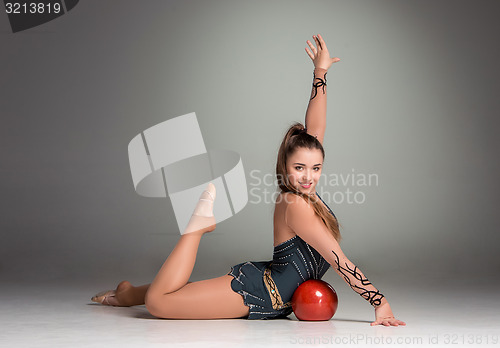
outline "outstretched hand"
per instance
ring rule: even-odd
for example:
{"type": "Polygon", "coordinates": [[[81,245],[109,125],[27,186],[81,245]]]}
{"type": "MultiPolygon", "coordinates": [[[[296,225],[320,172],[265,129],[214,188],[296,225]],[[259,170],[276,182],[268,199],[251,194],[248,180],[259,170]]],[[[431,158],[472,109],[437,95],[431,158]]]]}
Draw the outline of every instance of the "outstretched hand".
{"type": "Polygon", "coordinates": [[[317,48],[307,39],[307,43],[311,50],[306,47],[305,49],[307,53],[312,60],[315,68],[320,68],[328,70],[333,63],[340,61],[338,57],[331,58],[325,42],[319,33],[318,35],[313,35],[313,38],[316,44],[317,48]]]}

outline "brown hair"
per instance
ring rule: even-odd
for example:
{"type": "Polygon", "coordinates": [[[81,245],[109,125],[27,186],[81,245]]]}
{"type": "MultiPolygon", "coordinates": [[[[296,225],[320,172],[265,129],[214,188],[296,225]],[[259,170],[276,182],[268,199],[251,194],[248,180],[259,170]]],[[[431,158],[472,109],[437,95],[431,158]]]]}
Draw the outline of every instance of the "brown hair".
{"type": "Polygon", "coordinates": [[[325,153],[322,145],[315,137],[307,133],[305,128],[301,123],[296,122],[288,129],[280,146],[278,153],[276,167],[276,173],[278,185],[282,193],[289,192],[297,195],[303,198],[306,202],[312,206],[316,214],[320,217],[337,241],[340,242],[341,236],[337,219],[331,214],[321,202],[317,195],[308,195],[300,192],[290,184],[286,165],[288,157],[292,155],[298,148],[315,149],[320,150],[324,160],[325,153]]]}

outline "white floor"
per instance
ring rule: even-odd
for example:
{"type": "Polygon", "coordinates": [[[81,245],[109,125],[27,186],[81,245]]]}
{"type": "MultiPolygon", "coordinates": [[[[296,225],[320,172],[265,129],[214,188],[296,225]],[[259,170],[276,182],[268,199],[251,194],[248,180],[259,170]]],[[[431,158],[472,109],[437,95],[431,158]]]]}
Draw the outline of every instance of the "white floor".
{"type": "Polygon", "coordinates": [[[334,317],[327,322],[300,322],[292,314],[289,319],[252,321],[240,319],[228,320],[159,320],[149,315],[144,306],[128,308],[108,307],[91,303],[89,299],[98,289],[88,284],[82,285],[72,282],[55,286],[40,284],[35,285],[3,284],[0,293],[0,347],[7,347],[231,347],[282,346],[379,346],[383,344],[392,344],[396,346],[489,346],[500,347],[500,303],[497,290],[486,283],[463,286],[458,285],[397,288],[391,284],[391,305],[397,317],[407,322],[407,327],[373,327],[368,324],[373,318],[373,309],[349,289],[339,285],[339,308],[334,317]]]}

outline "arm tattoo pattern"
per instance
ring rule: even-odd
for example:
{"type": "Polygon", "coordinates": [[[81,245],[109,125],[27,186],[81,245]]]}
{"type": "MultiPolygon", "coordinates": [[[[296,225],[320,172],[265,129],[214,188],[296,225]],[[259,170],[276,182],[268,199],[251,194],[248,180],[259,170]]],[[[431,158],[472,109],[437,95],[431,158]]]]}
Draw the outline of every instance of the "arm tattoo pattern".
{"type": "Polygon", "coordinates": [[[317,78],[313,72],[314,77],[313,84],[314,91],[314,95],[310,98],[310,100],[314,99],[316,97],[318,88],[322,87],[323,94],[325,94],[325,86],[327,86],[326,81],[326,72],[323,77],[324,78],[318,77],[317,78]]]}
{"type": "Polygon", "coordinates": [[[340,261],[338,256],[332,249],[332,252],[336,258],[335,263],[337,267],[337,271],[342,275],[344,279],[352,289],[358,293],[365,299],[369,301],[372,306],[376,307],[380,305],[384,295],[379,292],[372,284],[357,268],[355,265],[354,268],[350,268],[346,261],[345,267],[340,265],[340,261]],[[353,277],[357,280],[364,286],[372,285],[375,290],[369,290],[365,288],[352,283],[349,275],[353,277]]]}

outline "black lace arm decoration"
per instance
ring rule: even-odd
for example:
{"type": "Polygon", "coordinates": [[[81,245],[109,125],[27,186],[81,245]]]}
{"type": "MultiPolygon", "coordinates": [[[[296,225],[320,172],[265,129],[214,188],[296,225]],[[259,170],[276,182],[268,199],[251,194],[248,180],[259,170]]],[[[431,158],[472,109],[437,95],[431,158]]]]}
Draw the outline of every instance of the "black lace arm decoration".
{"type": "Polygon", "coordinates": [[[325,73],[323,78],[318,77],[317,78],[313,72],[314,78],[313,82],[314,94],[310,99],[311,100],[315,98],[317,94],[317,89],[322,86],[323,94],[325,94],[325,86],[327,86],[326,82],[326,74],[328,73],[325,73]],[[315,81],[318,80],[317,82],[315,81]]]}
{"type": "Polygon", "coordinates": [[[353,270],[346,262],[345,265],[347,267],[341,267],[338,255],[332,250],[332,252],[336,257],[335,263],[337,266],[337,271],[342,275],[344,279],[352,289],[358,293],[365,299],[369,301],[372,306],[376,307],[380,305],[384,295],[378,291],[366,277],[357,268],[355,265],[353,270]],[[367,289],[352,283],[349,274],[357,280],[364,286],[372,285],[375,290],[369,290],[367,289]]]}

